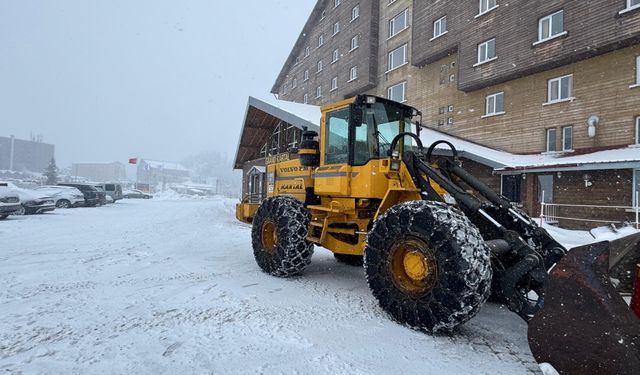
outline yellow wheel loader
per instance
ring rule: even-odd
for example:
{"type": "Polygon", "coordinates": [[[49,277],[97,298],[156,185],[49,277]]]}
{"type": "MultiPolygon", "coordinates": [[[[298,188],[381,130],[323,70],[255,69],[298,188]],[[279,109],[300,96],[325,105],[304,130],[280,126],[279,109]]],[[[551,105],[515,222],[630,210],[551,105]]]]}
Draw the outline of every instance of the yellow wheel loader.
{"type": "Polygon", "coordinates": [[[364,266],[369,287],[383,309],[398,322],[433,333],[452,330],[475,316],[490,295],[528,322],[531,351],[539,362],[548,362],[563,373],[633,373],[640,368],[640,323],[610,283],[608,276],[609,253],[615,251],[617,259],[638,247],[639,236],[628,237],[621,243],[596,245],[567,250],[536,224],[522,211],[463,169],[453,144],[438,140],[425,150],[420,139],[420,112],[414,108],[379,97],[361,95],[322,108],[320,134],[304,130],[300,147],[291,159],[288,154],[267,158],[267,198],[260,204],[242,203],[237,206],[237,219],[252,224],[252,242],[255,259],[262,270],[274,276],[287,277],[299,275],[310,262],[315,244],[333,252],[339,262],[364,266]],[[438,146],[451,149],[450,156],[435,157],[434,152],[438,146]]]}

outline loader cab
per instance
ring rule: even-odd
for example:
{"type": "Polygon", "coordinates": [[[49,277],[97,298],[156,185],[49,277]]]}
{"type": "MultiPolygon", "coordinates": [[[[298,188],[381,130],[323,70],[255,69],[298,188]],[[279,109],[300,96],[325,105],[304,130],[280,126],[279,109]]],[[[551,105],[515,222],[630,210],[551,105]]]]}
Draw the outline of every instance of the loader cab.
{"type": "MultiPolygon", "coordinates": [[[[316,193],[337,196],[351,196],[357,198],[372,198],[384,196],[388,186],[376,176],[388,166],[391,143],[398,134],[412,131],[412,120],[421,115],[419,111],[403,104],[379,97],[361,95],[354,98],[323,107],[322,111],[320,153],[320,166],[316,175],[316,193]],[[350,188],[357,185],[357,189],[350,188]],[[357,179],[357,183],[352,182],[357,179]]],[[[411,143],[403,138],[397,148],[401,153],[411,147],[411,143]]],[[[416,134],[421,126],[416,122],[416,134]]]]}
{"type": "MultiPolygon", "coordinates": [[[[362,166],[373,160],[386,159],[393,138],[403,132],[410,132],[412,127],[412,119],[421,114],[416,109],[390,100],[373,96],[366,96],[362,95],[330,106],[323,107],[323,125],[321,141],[321,166],[349,164],[351,166],[362,166]]],[[[404,140],[399,143],[400,150],[404,149],[405,145],[404,140]]],[[[415,132],[420,132],[418,124],[415,132]]]]}

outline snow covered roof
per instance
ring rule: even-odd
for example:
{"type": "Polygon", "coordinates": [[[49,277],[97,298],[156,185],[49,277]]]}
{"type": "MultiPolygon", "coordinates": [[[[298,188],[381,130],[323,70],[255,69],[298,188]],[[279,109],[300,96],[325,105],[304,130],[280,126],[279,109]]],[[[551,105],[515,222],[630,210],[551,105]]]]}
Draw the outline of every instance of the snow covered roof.
{"type": "MultiPolygon", "coordinates": [[[[494,149],[429,128],[423,128],[421,138],[426,147],[438,140],[446,140],[453,144],[461,156],[491,167],[501,172],[518,171],[523,172],[528,170],[541,172],[550,170],[557,171],[632,168],[640,168],[640,147],[634,146],[624,146],[616,149],[602,150],[586,153],[574,153],[570,152],[533,154],[527,155],[516,154],[494,149]]],[[[442,151],[448,148],[444,145],[436,149],[442,151]]]]}
{"type": "Polygon", "coordinates": [[[177,170],[182,171],[187,171],[187,169],[179,163],[175,162],[159,161],[155,160],[143,159],[144,163],[148,164],[151,169],[177,170]]]}
{"type": "Polygon", "coordinates": [[[304,127],[319,132],[319,125],[321,114],[320,107],[316,106],[285,101],[272,98],[260,98],[249,96],[246,111],[243,121],[242,129],[238,145],[234,164],[234,168],[239,169],[245,162],[259,158],[260,148],[264,145],[275,128],[281,121],[300,129],[304,127]]]}

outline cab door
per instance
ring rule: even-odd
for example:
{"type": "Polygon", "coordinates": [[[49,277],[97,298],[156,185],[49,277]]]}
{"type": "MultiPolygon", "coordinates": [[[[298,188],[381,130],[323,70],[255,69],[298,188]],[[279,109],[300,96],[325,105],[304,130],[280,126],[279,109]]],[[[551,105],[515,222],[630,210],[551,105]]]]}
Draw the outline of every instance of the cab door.
{"type": "Polygon", "coordinates": [[[350,156],[350,131],[349,127],[351,114],[351,105],[348,104],[339,108],[327,111],[323,117],[321,126],[322,132],[320,145],[321,149],[321,162],[314,175],[315,181],[315,193],[319,195],[338,196],[349,196],[351,192],[350,188],[351,168],[349,164],[350,156]]]}

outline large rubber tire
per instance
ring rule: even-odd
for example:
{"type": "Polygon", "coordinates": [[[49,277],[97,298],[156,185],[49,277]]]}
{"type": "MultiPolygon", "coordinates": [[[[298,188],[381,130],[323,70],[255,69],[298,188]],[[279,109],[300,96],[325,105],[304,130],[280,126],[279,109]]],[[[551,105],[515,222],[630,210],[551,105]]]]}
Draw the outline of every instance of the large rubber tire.
{"type": "Polygon", "coordinates": [[[376,221],[368,236],[364,259],[367,280],[370,288],[382,307],[398,322],[431,332],[447,332],[474,317],[489,296],[492,274],[490,251],[486,246],[478,230],[462,212],[444,204],[424,201],[413,201],[399,204],[391,208],[376,221]],[[398,277],[396,253],[408,243],[414,245],[410,254],[418,254],[427,260],[428,278],[420,281],[420,288],[414,289],[408,274],[398,277]]]}
{"type": "Polygon", "coordinates": [[[300,275],[310,262],[313,252],[313,244],[306,239],[310,218],[310,214],[300,201],[290,197],[282,196],[277,196],[265,199],[256,212],[252,224],[252,242],[255,259],[262,270],[271,275],[281,277],[289,277],[300,275]]]}
{"type": "Polygon", "coordinates": [[[337,261],[351,266],[355,266],[362,267],[363,265],[363,256],[357,255],[344,254],[334,253],[334,256],[337,261]]]}

